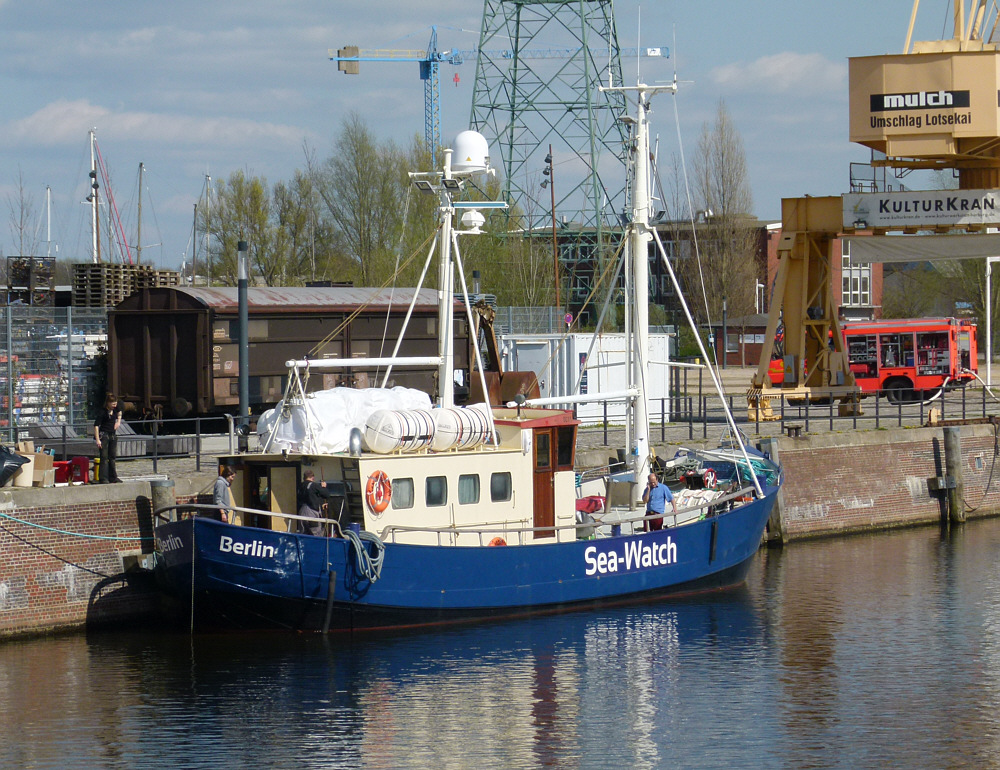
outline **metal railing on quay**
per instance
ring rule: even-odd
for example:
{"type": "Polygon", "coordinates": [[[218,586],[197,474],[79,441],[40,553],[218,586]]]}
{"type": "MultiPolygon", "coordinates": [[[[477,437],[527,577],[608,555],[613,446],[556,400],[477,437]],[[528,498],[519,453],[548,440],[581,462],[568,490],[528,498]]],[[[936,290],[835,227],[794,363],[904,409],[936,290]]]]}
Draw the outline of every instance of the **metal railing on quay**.
{"type": "MultiPolygon", "coordinates": [[[[726,394],[726,402],[738,426],[747,436],[770,437],[782,434],[796,436],[805,433],[886,429],[892,427],[917,427],[931,424],[932,410],[936,410],[933,421],[954,420],[982,420],[1000,416],[1000,401],[984,388],[956,388],[952,390],[936,392],[929,398],[900,398],[897,391],[868,394],[860,400],[861,413],[840,414],[838,401],[829,399],[819,402],[785,397],[778,391],[767,394],[770,410],[766,410],[758,403],[749,403],[745,394],[726,394]]],[[[715,394],[702,393],[700,382],[695,393],[672,393],[668,396],[650,400],[651,438],[664,444],[684,440],[706,440],[727,428],[726,412],[715,394]]],[[[620,404],[611,407],[602,401],[601,418],[585,418],[581,420],[583,434],[593,437],[600,435],[604,445],[608,447],[612,432],[624,430],[620,404]]]]}
{"type": "MultiPolygon", "coordinates": [[[[214,457],[233,445],[231,421],[224,415],[216,417],[200,417],[185,419],[170,419],[124,420],[117,434],[117,464],[124,464],[140,460],[152,463],[153,472],[158,474],[160,461],[184,458],[193,459],[196,472],[201,472],[203,463],[210,467],[215,463],[214,457]]],[[[36,452],[43,451],[51,453],[58,460],[65,461],[82,456],[92,461],[101,455],[94,438],[93,423],[46,422],[21,426],[17,430],[17,441],[31,441],[36,452]]]]}

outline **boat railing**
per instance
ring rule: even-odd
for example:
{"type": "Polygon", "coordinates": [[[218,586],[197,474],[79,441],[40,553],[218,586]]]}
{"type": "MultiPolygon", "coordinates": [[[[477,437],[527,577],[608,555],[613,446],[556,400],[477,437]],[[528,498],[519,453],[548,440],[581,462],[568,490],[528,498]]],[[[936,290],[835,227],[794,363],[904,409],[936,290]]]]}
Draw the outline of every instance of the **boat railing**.
{"type": "MultiPolygon", "coordinates": [[[[516,538],[516,544],[523,545],[536,538],[536,532],[547,538],[554,537],[557,542],[588,539],[601,528],[631,525],[633,533],[640,524],[644,529],[648,520],[664,518],[664,528],[669,529],[666,519],[674,518],[674,526],[681,526],[700,517],[690,515],[702,510],[722,512],[729,509],[730,503],[745,501],[754,497],[755,491],[751,485],[690,506],[678,507],[675,517],[668,513],[647,515],[644,510],[627,511],[623,514],[618,508],[593,516],[593,520],[545,526],[512,526],[512,522],[488,522],[465,526],[457,525],[442,527],[421,527],[401,525],[389,525],[377,534],[385,542],[397,542],[397,536],[418,533],[436,535],[437,545],[454,545],[460,535],[467,540],[471,536],[477,538],[480,545],[488,545],[494,538],[502,538],[506,545],[509,538],[516,538]],[[614,520],[605,520],[610,513],[614,513],[614,520]]],[[[343,537],[345,533],[336,519],[308,516],[229,505],[227,511],[329,525],[334,536],[343,537]]],[[[178,520],[178,514],[196,514],[200,511],[218,511],[220,507],[210,504],[180,503],[161,507],[153,511],[153,518],[165,522],[178,520]]]]}
{"type": "MultiPolygon", "coordinates": [[[[545,538],[554,537],[557,543],[589,538],[580,536],[581,532],[596,531],[602,527],[615,527],[629,523],[635,532],[635,527],[653,519],[670,518],[670,514],[646,514],[644,510],[636,511],[634,515],[620,515],[616,509],[614,521],[601,521],[610,512],[592,517],[593,521],[577,522],[539,526],[512,526],[510,522],[481,523],[467,526],[456,525],[444,527],[423,527],[403,525],[389,525],[378,533],[382,541],[395,543],[399,535],[419,533],[435,535],[439,546],[456,544],[459,535],[477,537],[479,545],[486,545],[496,538],[502,538],[506,545],[509,538],[516,538],[516,544],[523,545],[536,538],[536,533],[543,533],[545,538]]],[[[755,496],[755,489],[750,485],[697,504],[678,508],[675,521],[685,514],[692,514],[702,510],[717,510],[734,502],[742,502],[755,496]]],[[[683,523],[693,521],[700,517],[688,516],[683,523]]],[[[680,522],[674,526],[683,526],[680,522]]],[[[665,524],[664,529],[671,528],[665,524]]]]}
{"type": "MultiPolygon", "coordinates": [[[[236,506],[227,506],[226,510],[230,512],[239,512],[253,515],[274,517],[291,521],[299,521],[330,525],[334,528],[336,536],[343,537],[343,531],[338,520],[329,518],[305,516],[280,512],[236,506]]],[[[170,514],[174,511],[178,514],[191,513],[198,515],[198,511],[218,511],[220,506],[209,504],[187,503],[179,503],[157,508],[153,513],[153,517],[163,522],[176,521],[179,516],[170,514]]]]}

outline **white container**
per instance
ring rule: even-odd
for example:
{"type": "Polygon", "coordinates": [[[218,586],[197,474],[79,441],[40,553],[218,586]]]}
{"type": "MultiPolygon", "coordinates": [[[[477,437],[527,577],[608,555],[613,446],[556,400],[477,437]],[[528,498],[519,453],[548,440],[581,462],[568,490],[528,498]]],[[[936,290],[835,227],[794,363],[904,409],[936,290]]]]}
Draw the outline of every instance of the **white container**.
{"type": "Polygon", "coordinates": [[[27,462],[20,466],[19,470],[13,475],[13,486],[18,487],[31,487],[33,484],[34,462],[33,458],[28,458],[27,462]]]}
{"type": "Polygon", "coordinates": [[[372,452],[386,454],[396,451],[410,452],[429,447],[434,437],[434,420],[429,410],[412,409],[414,410],[380,410],[375,412],[367,419],[363,433],[365,441],[372,452]]]}
{"type": "Polygon", "coordinates": [[[481,445],[491,439],[490,423],[481,405],[474,405],[470,407],[459,407],[448,409],[441,408],[431,411],[435,424],[435,432],[431,445],[432,451],[442,451],[453,448],[469,448],[481,445]]]}
{"type": "MultiPolygon", "coordinates": [[[[505,371],[532,371],[538,378],[541,398],[565,396],[573,393],[592,342],[592,334],[574,333],[569,335],[549,334],[510,334],[499,337],[505,371]]],[[[628,386],[628,372],[626,366],[626,336],[621,333],[607,333],[599,337],[591,355],[591,366],[586,371],[581,392],[586,395],[623,390],[628,386]]],[[[670,334],[650,334],[648,356],[650,363],[649,381],[645,384],[647,397],[650,402],[650,422],[659,423],[661,414],[661,400],[669,395],[670,334]]],[[[585,424],[600,424],[604,418],[604,406],[599,402],[578,404],[577,409],[578,418],[585,424]]],[[[625,420],[625,403],[620,401],[608,403],[608,419],[614,423],[625,420]]],[[[669,410],[669,403],[663,403],[664,409],[669,410]]],[[[667,410],[666,419],[671,419],[667,410]]]]}

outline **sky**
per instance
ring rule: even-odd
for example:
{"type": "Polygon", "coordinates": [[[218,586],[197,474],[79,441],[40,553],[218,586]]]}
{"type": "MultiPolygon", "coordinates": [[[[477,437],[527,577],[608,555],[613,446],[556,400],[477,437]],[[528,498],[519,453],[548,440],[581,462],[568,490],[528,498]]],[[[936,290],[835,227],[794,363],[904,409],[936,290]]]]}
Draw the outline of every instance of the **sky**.
{"type": "MultiPolygon", "coordinates": [[[[483,3],[453,0],[364,0],[242,0],[238,2],[111,0],[95,3],[0,0],[0,212],[0,249],[4,255],[18,254],[19,244],[10,220],[22,197],[31,201],[40,253],[80,262],[90,260],[89,131],[93,127],[128,237],[134,242],[138,203],[138,166],[144,164],[142,223],[143,261],[169,270],[191,261],[193,208],[210,176],[217,181],[240,169],[277,183],[305,167],[305,147],[326,158],[345,117],[356,111],[378,137],[405,145],[424,132],[423,89],[416,63],[365,63],[357,77],[341,74],[327,52],[344,46],[426,49],[432,24],[438,27],[439,48],[475,49],[483,16],[483,3]],[[46,216],[46,187],[51,190],[51,217],[46,216]]],[[[683,151],[689,165],[700,133],[722,100],[743,139],[757,217],[780,219],[780,198],[847,193],[850,162],[866,162],[870,151],[848,141],[847,57],[902,52],[912,0],[701,0],[693,2],[619,0],[613,5],[620,46],[668,46],[671,60],[643,60],[643,81],[669,80],[675,68],[683,84],[676,98],[683,151]]],[[[441,129],[444,142],[467,127],[476,67],[472,61],[458,67],[442,65],[441,129]]],[[[951,1],[923,2],[914,39],[940,39],[951,1]]],[[[678,152],[673,106],[662,96],[651,117],[669,153],[678,152]]],[[[622,63],[626,78],[634,75],[636,62],[622,63]]]]}

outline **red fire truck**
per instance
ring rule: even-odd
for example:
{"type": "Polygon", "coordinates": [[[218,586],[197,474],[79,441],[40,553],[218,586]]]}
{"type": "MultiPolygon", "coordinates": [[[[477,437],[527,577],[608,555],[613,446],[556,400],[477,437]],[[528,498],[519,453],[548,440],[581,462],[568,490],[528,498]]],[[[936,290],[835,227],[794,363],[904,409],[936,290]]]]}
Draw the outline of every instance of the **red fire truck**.
{"type": "MultiPolygon", "coordinates": [[[[845,348],[857,384],[865,394],[884,394],[891,404],[922,400],[931,396],[941,388],[950,389],[961,387],[974,380],[978,371],[976,325],[969,320],[952,318],[921,318],[917,319],[889,319],[866,322],[849,322],[842,325],[845,348]]],[[[771,362],[770,371],[772,382],[780,384],[783,377],[783,362],[779,359],[771,362]]]]}

